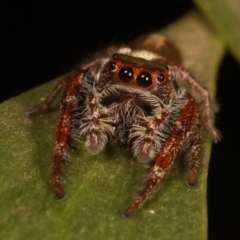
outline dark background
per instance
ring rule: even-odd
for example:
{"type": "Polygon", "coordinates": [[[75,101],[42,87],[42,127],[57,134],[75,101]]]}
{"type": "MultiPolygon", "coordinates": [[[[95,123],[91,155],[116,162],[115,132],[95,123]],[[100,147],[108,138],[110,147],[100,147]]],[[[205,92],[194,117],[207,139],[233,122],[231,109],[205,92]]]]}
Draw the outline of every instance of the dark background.
{"type": "MultiPolygon", "coordinates": [[[[95,50],[116,42],[127,42],[144,33],[160,29],[194,8],[193,4],[190,0],[178,1],[173,0],[159,1],[157,5],[154,1],[111,1],[86,1],[81,0],[71,3],[71,1],[59,2],[55,4],[45,1],[36,0],[32,1],[7,1],[1,1],[0,8],[0,102],[8,99],[71,70],[76,64],[95,50]]],[[[228,52],[223,61],[219,72],[217,98],[221,106],[221,111],[216,118],[216,124],[222,133],[224,140],[213,146],[208,183],[209,239],[240,239],[240,208],[239,185],[239,155],[237,151],[240,146],[238,120],[237,116],[239,99],[240,66],[228,52]]]]}

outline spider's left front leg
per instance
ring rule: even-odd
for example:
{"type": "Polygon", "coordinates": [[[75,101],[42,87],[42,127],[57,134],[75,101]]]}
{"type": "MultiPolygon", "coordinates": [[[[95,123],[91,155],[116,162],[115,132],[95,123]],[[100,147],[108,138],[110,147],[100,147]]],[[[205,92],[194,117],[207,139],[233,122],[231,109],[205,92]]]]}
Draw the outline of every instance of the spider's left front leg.
{"type": "MultiPolygon", "coordinates": [[[[196,124],[199,120],[199,110],[198,106],[193,98],[189,94],[187,99],[179,116],[172,128],[172,131],[170,136],[167,140],[162,149],[157,155],[151,168],[150,169],[150,173],[145,187],[140,193],[140,195],[134,203],[125,210],[124,215],[126,218],[133,214],[138,207],[144,202],[163,177],[170,167],[176,156],[182,147],[185,140],[192,134],[192,130],[195,129],[196,124]]],[[[197,170],[198,164],[195,164],[196,166],[193,170],[197,170]]],[[[193,164],[198,162],[198,160],[193,160],[193,164]]],[[[199,155],[195,157],[199,160],[199,155]]],[[[197,130],[200,131],[200,129],[197,130]]]]}

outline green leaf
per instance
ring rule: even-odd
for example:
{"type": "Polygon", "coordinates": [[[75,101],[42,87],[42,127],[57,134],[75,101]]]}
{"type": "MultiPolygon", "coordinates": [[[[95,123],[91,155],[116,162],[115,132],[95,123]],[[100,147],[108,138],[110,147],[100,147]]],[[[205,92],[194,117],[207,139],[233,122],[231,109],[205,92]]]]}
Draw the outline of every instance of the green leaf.
{"type": "Polygon", "coordinates": [[[239,28],[240,24],[240,0],[193,0],[206,17],[218,31],[223,39],[225,40],[229,48],[232,53],[240,63],[240,32],[239,28]]]}
{"type": "MultiPolygon", "coordinates": [[[[182,158],[173,165],[170,171],[160,185],[158,192],[139,209],[129,220],[122,217],[122,212],[131,202],[134,195],[144,184],[144,180],[148,171],[144,166],[133,159],[131,153],[122,148],[110,145],[100,154],[92,156],[87,153],[82,145],[72,155],[72,162],[64,168],[64,185],[66,193],[66,198],[60,202],[55,198],[52,179],[52,160],[55,127],[58,113],[54,110],[39,117],[29,119],[25,114],[25,110],[36,103],[50,92],[53,87],[62,77],[48,83],[3,103],[0,107],[0,151],[1,155],[0,162],[0,206],[1,210],[0,227],[0,239],[72,239],[195,239],[206,239],[207,233],[206,194],[206,182],[211,144],[211,140],[207,132],[203,130],[202,159],[202,166],[197,187],[191,188],[185,183],[189,172],[187,164],[182,158]]],[[[172,39],[181,50],[183,54],[185,64],[210,90],[213,96],[215,91],[215,82],[218,66],[224,52],[224,45],[210,29],[197,13],[191,13],[160,31],[160,32],[172,39]]]]}

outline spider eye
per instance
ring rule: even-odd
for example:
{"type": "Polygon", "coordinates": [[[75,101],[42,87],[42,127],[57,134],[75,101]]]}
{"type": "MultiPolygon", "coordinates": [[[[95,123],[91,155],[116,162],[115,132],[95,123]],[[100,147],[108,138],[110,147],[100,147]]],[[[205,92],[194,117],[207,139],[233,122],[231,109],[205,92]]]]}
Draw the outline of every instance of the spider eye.
{"type": "Polygon", "coordinates": [[[152,78],[150,74],[151,73],[145,72],[141,72],[137,77],[137,84],[141,87],[147,87],[151,85],[152,83],[152,78]]]}
{"type": "Polygon", "coordinates": [[[157,77],[157,81],[160,83],[162,83],[165,79],[165,75],[163,74],[159,74],[157,77]]]}
{"type": "Polygon", "coordinates": [[[109,65],[109,69],[112,73],[113,72],[117,69],[117,66],[115,62],[111,62],[109,65]]]}
{"type": "Polygon", "coordinates": [[[132,69],[129,67],[125,67],[121,68],[121,69],[118,74],[120,80],[126,83],[128,83],[134,78],[134,74],[132,69]]]}

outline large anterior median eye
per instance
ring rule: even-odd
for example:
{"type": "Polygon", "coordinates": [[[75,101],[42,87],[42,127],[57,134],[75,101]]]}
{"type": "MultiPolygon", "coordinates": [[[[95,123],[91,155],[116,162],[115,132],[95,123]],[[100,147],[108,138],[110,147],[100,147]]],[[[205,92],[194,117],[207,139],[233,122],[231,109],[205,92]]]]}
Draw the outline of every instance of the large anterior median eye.
{"type": "Polygon", "coordinates": [[[150,73],[146,72],[141,72],[137,77],[137,84],[141,87],[147,87],[151,85],[152,83],[152,78],[150,73]]]}
{"type": "Polygon", "coordinates": [[[124,82],[127,83],[131,82],[134,77],[134,75],[133,70],[129,67],[125,67],[121,68],[121,69],[118,74],[119,79],[124,82]]]}

